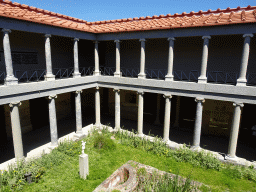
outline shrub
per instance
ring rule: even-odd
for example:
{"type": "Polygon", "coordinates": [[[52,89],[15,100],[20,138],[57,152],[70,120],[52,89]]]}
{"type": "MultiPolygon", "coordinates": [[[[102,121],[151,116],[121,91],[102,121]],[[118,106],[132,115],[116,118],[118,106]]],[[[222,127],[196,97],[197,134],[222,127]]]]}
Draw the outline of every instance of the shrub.
{"type": "Polygon", "coordinates": [[[116,148],[116,145],[113,140],[101,134],[99,134],[95,136],[94,139],[93,144],[95,148],[99,149],[108,150],[112,150],[116,148]]]}

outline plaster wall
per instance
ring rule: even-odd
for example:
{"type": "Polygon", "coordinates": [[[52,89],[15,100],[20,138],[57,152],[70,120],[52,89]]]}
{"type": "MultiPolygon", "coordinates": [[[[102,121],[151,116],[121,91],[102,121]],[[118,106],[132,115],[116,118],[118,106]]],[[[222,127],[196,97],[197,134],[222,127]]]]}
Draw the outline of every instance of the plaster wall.
{"type": "Polygon", "coordinates": [[[56,110],[56,114],[57,120],[61,120],[60,119],[69,117],[72,113],[71,108],[71,102],[75,102],[73,101],[71,101],[71,93],[69,92],[70,93],[66,93],[57,95],[57,97],[55,101],[56,110]]]}
{"type": "MultiPolygon", "coordinates": [[[[120,100],[121,114],[121,118],[133,120],[137,121],[138,109],[138,100],[137,93],[133,91],[125,90],[120,90],[120,100]]],[[[110,89],[109,92],[109,114],[113,116],[115,116],[115,94],[113,91],[113,89],[110,89]]]]}
{"type": "Polygon", "coordinates": [[[223,136],[227,137],[229,136],[232,123],[233,113],[233,103],[231,102],[206,99],[204,104],[203,107],[203,113],[202,130],[202,134],[212,135],[219,136],[223,136]]]}

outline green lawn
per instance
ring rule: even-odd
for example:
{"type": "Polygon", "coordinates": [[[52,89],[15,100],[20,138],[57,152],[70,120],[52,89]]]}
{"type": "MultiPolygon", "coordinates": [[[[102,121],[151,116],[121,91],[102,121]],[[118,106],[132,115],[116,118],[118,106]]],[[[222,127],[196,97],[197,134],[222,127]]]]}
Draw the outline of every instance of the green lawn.
{"type": "MultiPolygon", "coordinates": [[[[94,137],[90,136],[82,140],[87,141],[86,146],[85,153],[89,155],[89,177],[85,180],[81,179],[78,174],[79,168],[79,154],[81,150],[81,141],[72,143],[66,143],[59,146],[58,149],[54,149],[51,154],[46,155],[41,159],[46,159],[40,163],[31,164],[30,166],[46,167],[45,172],[40,176],[37,183],[35,182],[29,185],[27,184],[23,185],[22,191],[30,192],[43,191],[92,191],[107,178],[117,169],[128,161],[133,160],[143,164],[149,165],[163,171],[171,172],[175,174],[179,171],[179,175],[186,177],[192,172],[191,179],[201,182],[211,187],[211,191],[256,191],[256,184],[255,179],[251,180],[244,178],[239,179],[239,170],[238,172],[231,166],[228,168],[222,168],[219,170],[203,168],[202,167],[193,165],[189,162],[179,162],[169,155],[165,155],[169,152],[157,154],[150,147],[146,148],[152,150],[147,150],[139,145],[135,145],[128,142],[123,139],[118,141],[119,136],[115,136],[115,146],[110,146],[109,149],[98,149],[93,146],[95,142],[94,137]]],[[[144,146],[151,146],[150,142],[144,142],[144,146]]],[[[111,133],[103,133],[106,137],[110,137],[111,133]]],[[[163,150],[170,151],[167,148],[163,150]]]]}

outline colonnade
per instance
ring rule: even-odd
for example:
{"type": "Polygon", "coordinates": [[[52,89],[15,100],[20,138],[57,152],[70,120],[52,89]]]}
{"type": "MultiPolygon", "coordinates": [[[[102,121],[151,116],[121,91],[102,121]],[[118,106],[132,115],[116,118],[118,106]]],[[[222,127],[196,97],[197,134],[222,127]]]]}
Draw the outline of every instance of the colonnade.
{"type": "MultiPolygon", "coordinates": [[[[247,78],[246,80],[247,67],[249,58],[249,54],[250,40],[253,36],[253,34],[244,34],[243,37],[245,38],[244,41],[240,70],[239,79],[238,77],[236,86],[246,86],[247,78]]],[[[198,83],[202,83],[203,84],[207,83],[207,76],[206,78],[207,70],[208,52],[209,46],[209,42],[211,38],[211,36],[203,36],[202,39],[204,40],[203,45],[202,57],[200,75],[198,78],[198,83]]],[[[165,77],[165,81],[174,81],[173,69],[174,51],[174,43],[175,39],[174,37],[170,37],[166,39],[169,41],[168,63],[168,68],[167,73],[165,77]]],[[[140,73],[138,74],[138,78],[140,79],[144,79],[146,78],[145,67],[145,47],[146,39],[138,39],[141,43],[140,64],[140,73]]],[[[115,77],[121,77],[120,70],[120,40],[116,39],[118,40],[113,41],[116,43],[116,71],[114,74],[115,77]]],[[[96,51],[96,43],[95,45],[95,53],[96,51]]],[[[96,61],[95,63],[95,70],[96,68],[96,61]]]]}
{"type": "MultiPolygon", "coordinates": [[[[9,29],[2,29],[3,35],[3,45],[5,61],[6,71],[5,85],[14,85],[18,83],[18,79],[14,76],[13,72],[13,68],[11,54],[9,35],[12,31],[9,29]]],[[[250,40],[253,36],[253,34],[243,34],[244,42],[242,55],[240,69],[239,77],[237,80],[237,86],[246,86],[246,77],[249,54],[250,40]]],[[[202,58],[200,75],[198,78],[198,83],[207,83],[207,79],[206,75],[207,71],[207,65],[208,55],[209,41],[211,38],[211,36],[203,36],[202,39],[204,40],[203,45],[202,58]]],[[[51,81],[56,79],[52,72],[52,68],[51,49],[50,42],[51,34],[45,34],[45,50],[46,66],[46,70],[45,81],[51,81]]],[[[174,49],[174,44],[175,38],[173,37],[166,38],[169,42],[168,65],[168,71],[165,77],[165,81],[174,81],[173,71],[174,49]]],[[[137,77],[141,79],[146,79],[145,68],[145,47],[146,39],[138,39],[141,43],[140,64],[140,72],[137,77]]],[[[78,55],[78,38],[74,38],[74,45],[73,49],[74,53],[74,71],[73,76],[74,78],[81,77],[79,70],[78,55]]],[[[114,42],[116,43],[116,70],[113,77],[121,77],[122,75],[120,68],[120,40],[116,39],[114,42]]],[[[95,45],[95,69],[93,73],[96,76],[100,75],[99,62],[99,56],[98,47],[99,41],[94,41],[95,45]]]]}
{"type": "MultiPolygon", "coordinates": [[[[15,155],[16,158],[21,158],[24,156],[23,152],[22,139],[18,107],[20,102],[15,103],[10,103],[11,122],[12,126],[15,155]]],[[[14,85],[18,83],[17,77],[14,77],[13,70],[9,37],[10,29],[2,29],[3,35],[3,44],[6,69],[5,85],[14,85]]],[[[227,158],[234,159],[236,158],[236,149],[241,111],[242,103],[234,103],[235,106],[229,144],[228,154],[227,158]]],[[[55,106],[55,100],[58,95],[48,95],[49,103],[49,114],[51,138],[51,148],[57,147],[58,143],[57,122],[55,106]]],[[[237,81],[237,86],[246,86],[246,74],[249,55],[250,38],[254,36],[251,34],[246,34],[242,37],[245,37],[244,44],[241,65],[239,77],[237,81]]],[[[197,105],[193,143],[193,148],[200,148],[201,127],[202,121],[202,115],[204,98],[195,98],[197,105]]],[[[56,79],[52,72],[52,61],[51,57],[50,34],[45,34],[45,48],[46,70],[45,81],[51,81],[56,79]]],[[[198,83],[207,83],[206,72],[207,68],[208,50],[210,36],[203,36],[202,39],[204,38],[200,77],[198,79],[198,83]]],[[[165,101],[164,134],[163,140],[169,143],[170,118],[171,112],[171,101],[172,95],[166,94],[164,95],[165,101]]],[[[76,107],[76,136],[79,137],[83,136],[82,129],[81,97],[81,90],[77,90],[75,99],[76,107]]],[[[164,79],[167,81],[173,81],[173,67],[174,53],[173,55],[175,37],[171,37],[167,39],[169,43],[168,68],[168,72],[164,79]]],[[[143,136],[143,106],[144,104],[143,91],[138,91],[138,123],[137,127],[139,136],[143,136]]],[[[146,39],[140,39],[141,45],[140,68],[140,72],[137,77],[140,79],[146,79],[145,68],[145,47],[146,39]]],[[[115,129],[120,129],[120,90],[114,88],[115,96],[115,129]]],[[[95,114],[96,119],[95,126],[97,127],[101,127],[100,114],[100,96],[99,87],[96,87],[95,94],[95,114]]],[[[75,78],[82,76],[79,72],[78,53],[78,38],[74,38],[74,70],[73,77],[75,78]]],[[[120,70],[120,40],[115,40],[116,46],[116,71],[113,77],[121,77],[122,74],[120,70]]],[[[100,75],[99,64],[98,41],[95,41],[95,68],[94,75],[96,76],[100,75]]],[[[177,121],[175,125],[179,125],[177,121]]]]}

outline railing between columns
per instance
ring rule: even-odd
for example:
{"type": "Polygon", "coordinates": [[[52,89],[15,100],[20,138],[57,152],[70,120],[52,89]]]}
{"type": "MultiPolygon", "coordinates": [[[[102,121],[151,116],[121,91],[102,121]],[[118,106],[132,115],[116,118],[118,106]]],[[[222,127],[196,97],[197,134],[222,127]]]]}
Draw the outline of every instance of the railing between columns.
{"type": "MultiPolygon", "coordinates": [[[[236,84],[237,80],[239,74],[234,72],[212,71],[207,71],[207,82],[210,83],[233,84],[236,84]]],[[[40,81],[44,80],[44,76],[46,73],[46,69],[37,69],[33,70],[26,70],[28,71],[16,70],[15,75],[18,79],[19,83],[40,81]]],[[[196,70],[191,70],[190,72],[182,70],[175,70],[174,73],[174,81],[192,81],[196,83],[200,73],[196,70]]],[[[147,78],[154,79],[159,79],[164,80],[166,75],[167,71],[166,69],[147,69],[145,70],[147,78]]],[[[54,74],[56,79],[68,78],[72,78],[73,76],[72,74],[75,68],[53,68],[54,74]]],[[[121,68],[122,76],[125,77],[134,77],[134,78],[138,77],[139,72],[139,68],[121,68]]],[[[95,68],[93,65],[89,67],[80,67],[79,70],[82,76],[87,76],[92,75],[95,68]]],[[[113,76],[115,71],[115,67],[108,67],[100,66],[100,70],[102,75],[113,76]]],[[[247,85],[251,86],[256,85],[256,73],[247,73],[246,77],[247,81],[247,85]]],[[[0,84],[4,84],[4,79],[6,78],[6,74],[4,71],[0,71],[0,84]]]]}

